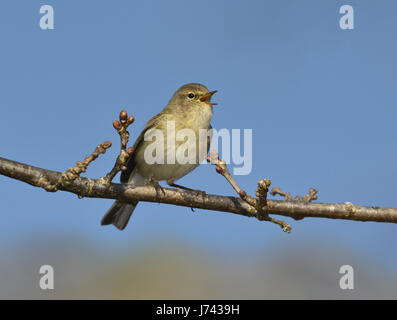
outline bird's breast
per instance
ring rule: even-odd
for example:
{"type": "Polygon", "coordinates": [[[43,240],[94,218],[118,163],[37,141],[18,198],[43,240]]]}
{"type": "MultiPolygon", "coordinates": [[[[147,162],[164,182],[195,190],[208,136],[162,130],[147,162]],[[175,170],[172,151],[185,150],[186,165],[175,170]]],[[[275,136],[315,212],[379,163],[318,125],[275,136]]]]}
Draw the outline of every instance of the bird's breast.
{"type": "Polygon", "coordinates": [[[208,107],[202,108],[188,112],[185,118],[186,120],[186,127],[188,128],[197,129],[197,128],[201,129],[205,129],[209,128],[212,117],[212,108],[213,107],[209,106],[208,107]]]}
{"type": "Polygon", "coordinates": [[[204,160],[208,147],[207,142],[207,138],[203,139],[200,135],[200,130],[206,130],[210,129],[210,124],[212,117],[212,107],[186,112],[183,117],[176,115],[167,119],[174,122],[175,128],[175,132],[168,132],[169,127],[164,123],[156,127],[163,132],[164,140],[156,154],[161,154],[162,161],[150,164],[145,161],[144,152],[145,147],[139,149],[137,155],[137,168],[141,175],[147,178],[152,178],[158,181],[165,180],[170,181],[174,181],[187,174],[195,168],[204,160]],[[178,132],[185,134],[182,130],[190,129],[193,139],[187,137],[182,140],[178,132]],[[183,163],[179,162],[178,151],[183,159],[189,159],[187,163],[184,160],[183,163]],[[202,149],[206,153],[201,155],[200,144],[205,143],[202,149]],[[189,160],[194,158],[194,162],[189,160]],[[173,161],[169,161],[171,158],[173,161]]]}

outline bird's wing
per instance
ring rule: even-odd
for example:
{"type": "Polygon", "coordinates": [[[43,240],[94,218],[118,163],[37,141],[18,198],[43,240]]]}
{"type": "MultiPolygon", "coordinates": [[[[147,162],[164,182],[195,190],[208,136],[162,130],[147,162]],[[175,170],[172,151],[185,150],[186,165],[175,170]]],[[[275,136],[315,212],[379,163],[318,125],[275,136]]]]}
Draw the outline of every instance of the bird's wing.
{"type": "Polygon", "coordinates": [[[133,153],[128,160],[126,165],[127,169],[128,170],[122,171],[120,178],[120,182],[124,183],[128,183],[129,178],[135,167],[135,156],[136,152],[144,140],[145,133],[150,129],[156,127],[159,121],[164,115],[164,113],[159,113],[148,121],[145,126],[141,133],[136,140],[133,146],[133,153]]]}

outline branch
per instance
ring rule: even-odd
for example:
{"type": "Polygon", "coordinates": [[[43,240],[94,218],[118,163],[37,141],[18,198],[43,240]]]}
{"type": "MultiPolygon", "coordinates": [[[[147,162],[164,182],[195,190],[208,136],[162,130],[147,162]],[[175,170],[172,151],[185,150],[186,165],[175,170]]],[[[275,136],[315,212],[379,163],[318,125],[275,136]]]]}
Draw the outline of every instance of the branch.
{"type": "Polygon", "coordinates": [[[129,133],[127,130],[128,126],[134,122],[134,117],[132,116],[128,117],[127,111],[123,110],[120,112],[119,119],[121,121],[113,120],[113,126],[120,136],[121,147],[119,156],[117,158],[113,168],[104,178],[100,178],[100,182],[109,185],[112,181],[116,174],[120,171],[124,171],[128,168],[125,166],[128,160],[128,159],[133,152],[134,151],[133,147],[127,148],[129,137],[129,133]]]}
{"type": "Polygon", "coordinates": [[[279,215],[289,217],[298,220],[308,217],[365,221],[397,223],[397,209],[391,208],[357,206],[349,202],[332,204],[310,202],[317,199],[317,190],[312,188],[306,196],[293,198],[289,193],[284,192],[279,188],[274,188],[270,191],[271,195],[281,195],[285,200],[268,200],[268,191],[271,183],[269,179],[259,180],[256,192],[256,198],[249,196],[237,183],[228,170],[225,162],[221,160],[213,150],[207,160],[216,166],[216,171],[228,181],[240,197],[215,195],[201,192],[167,188],[161,188],[163,192],[159,193],[155,186],[132,187],[127,184],[112,183],[114,176],[120,171],[124,170],[129,157],[133,153],[133,148],[127,148],[129,133],[126,128],[134,121],[134,117],[128,117],[127,112],[123,110],[120,114],[120,121],[114,121],[113,125],[120,136],[121,143],[120,154],[117,158],[113,169],[103,178],[95,179],[79,177],[81,173],[86,171],[88,165],[111,146],[111,142],[107,141],[97,146],[93,153],[81,162],[77,162],[75,167],[70,168],[62,173],[32,166],[0,157],[0,174],[15,179],[25,182],[33,186],[42,188],[50,192],[54,192],[58,190],[74,193],[80,198],[85,197],[94,198],[117,199],[124,202],[134,202],[138,201],[153,202],[232,213],[267,221],[277,224],[286,232],[290,232],[291,228],[287,223],[273,218],[268,215],[279,215]]]}
{"type": "Polygon", "coordinates": [[[272,222],[279,225],[283,230],[285,232],[290,233],[291,229],[291,226],[282,221],[269,217],[269,209],[267,203],[267,198],[268,188],[270,187],[271,181],[268,179],[258,181],[258,187],[256,193],[257,199],[250,196],[242,189],[238,185],[226,166],[226,162],[220,159],[218,153],[214,150],[212,150],[210,156],[207,156],[207,161],[215,165],[216,165],[216,171],[220,174],[225,177],[225,178],[239,195],[241,199],[245,201],[248,205],[255,209],[257,213],[257,218],[260,220],[264,220],[272,222]]]}
{"type": "MultiPolygon", "coordinates": [[[[155,187],[149,186],[132,188],[125,184],[112,183],[108,186],[93,179],[78,177],[70,184],[59,186],[59,190],[70,192],[83,197],[113,199],[119,199],[126,202],[140,201],[166,203],[175,205],[233,213],[249,217],[258,217],[258,211],[240,198],[200,193],[199,197],[195,191],[179,191],[175,189],[163,188],[164,193],[158,193],[155,187]]],[[[295,218],[315,217],[319,218],[342,219],[360,221],[368,221],[397,223],[397,209],[388,208],[356,206],[348,202],[337,204],[314,203],[292,200],[267,200],[268,213],[295,218]]],[[[22,181],[37,187],[43,187],[42,180],[55,185],[63,175],[59,172],[43,169],[6,159],[0,157],[0,174],[22,181]]]]}

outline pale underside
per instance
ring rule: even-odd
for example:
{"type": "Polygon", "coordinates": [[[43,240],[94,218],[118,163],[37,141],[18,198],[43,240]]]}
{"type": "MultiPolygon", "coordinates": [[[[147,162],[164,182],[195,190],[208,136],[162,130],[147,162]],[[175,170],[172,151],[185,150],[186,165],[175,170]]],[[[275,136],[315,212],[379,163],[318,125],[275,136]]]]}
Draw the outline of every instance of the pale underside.
{"type": "Polygon", "coordinates": [[[146,125],[144,130],[135,143],[134,167],[128,179],[128,183],[135,185],[143,185],[148,184],[154,181],[167,181],[167,183],[172,183],[181,178],[193,170],[204,160],[209,149],[212,136],[212,132],[205,136],[201,135],[201,140],[199,129],[211,130],[210,122],[212,117],[212,108],[204,109],[200,108],[186,114],[183,119],[176,120],[174,114],[160,114],[152,118],[146,125]],[[152,134],[150,129],[158,129],[162,131],[164,136],[164,162],[160,163],[148,164],[145,160],[145,150],[152,140],[152,134]],[[191,129],[194,134],[195,140],[193,144],[186,143],[187,139],[184,141],[178,141],[171,139],[167,144],[167,121],[175,121],[175,129],[176,137],[179,130],[187,129],[191,129]],[[179,151],[184,150],[185,156],[190,155],[194,155],[194,161],[187,161],[191,163],[179,163],[175,154],[180,146],[179,151]],[[143,144],[145,133],[147,133],[145,142],[143,144]],[[170,164],[169,159],[175,159],[170,164]],[[201,151],[200,148],[200,139],[201,141],[201,151]]]}

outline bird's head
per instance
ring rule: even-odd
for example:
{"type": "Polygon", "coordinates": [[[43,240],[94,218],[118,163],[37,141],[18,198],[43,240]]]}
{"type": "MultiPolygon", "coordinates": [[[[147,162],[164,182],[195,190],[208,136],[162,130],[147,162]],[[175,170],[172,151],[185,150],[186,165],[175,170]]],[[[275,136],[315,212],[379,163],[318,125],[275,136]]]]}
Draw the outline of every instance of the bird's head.
{"type": "Polygon", "coordinates": [[[211,101],[211,97],[218,91],[210,91],[203,85],[195,83],[191,83],[185,85],[178,89],[170,100],[169,105],[175,105],[179,106],[183,108],[201,108],[208,109],[208,108],[212,109],[212,106],[217,104],[212,102],[211,101]]]}

